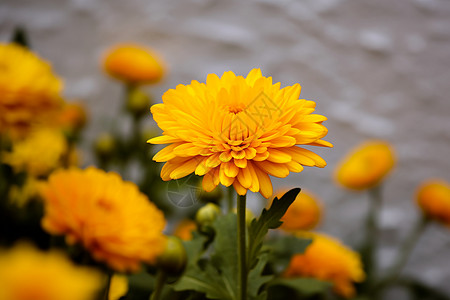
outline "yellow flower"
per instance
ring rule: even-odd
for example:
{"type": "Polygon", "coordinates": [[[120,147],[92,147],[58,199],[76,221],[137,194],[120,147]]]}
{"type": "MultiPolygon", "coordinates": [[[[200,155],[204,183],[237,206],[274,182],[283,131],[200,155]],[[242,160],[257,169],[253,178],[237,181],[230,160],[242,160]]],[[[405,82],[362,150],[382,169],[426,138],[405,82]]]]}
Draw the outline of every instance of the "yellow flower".
{"type": "Polygon", "coordinates": [[[104,62],[104,69],[110,76],[123,81],[129,84],[144,84],[157,82],[163,77],[165,70],[162,60],[158,56],[158,55],[151,50],[137,45],[129,44],[123,44],[125,45],[120,45],[109,51],[106,56],[104,62]]]}
{"type": "Polygon", "coordinates": [[[210,192],[220,183],[225,186],[232,185],[241,196],[249,190],[260,193],[267,198],[272,195],[272,185],[269,175],[282,178],[288,176],[290,172],[301,172],[304,166],[324,167],[327,163],[318,155],[297,145],[333,146],[328,142],[321,140],[327,133],[327,128],[321,124],[327,118],[313,113],[316,102],[299,99],[301,87],[297,84],[280,89],[280,83],[272,84],[272,77],[263,77],[259,69],[253,69],[246,78],[237,76],[231,71],[225,72],[221,78],[214,74],[208,75],[206,84],[192,81],[190,85],[179,85],[162,95],[163,103],[152,106],[151,111],[156,122],[163,131],[163,135],[149,140],[152,144],[170,144],[155,155],[153,159],[158,162],[166,162],[161,171],[161,176],[164,181],[181,178],[192,173],[203,177],[203,189],[210,192]]]}
{"type": "MultiPolygon", "coordinates": [[[[285,214],[281,219],[284,223],[279,227],[286,231],[291,231],[310,230],[316,227],[320,220],[322,215],[322,209],[320,204],[315,196],[308,192],[302,190],[288,209],[285,214]]],[[[283,191],[276,194],[279,199],[286,191],[283,191]]]]}
{"type": "Polygon", "coordinates": [[[0,134],[7,134],[14,138],[18,136],[23,136],[34,123],[46,123],[51,118],[49,117],[54,111],[58,109],[63,102],[60,96],[62,85],[61,81],[52,73],[51,66],[35,54],[23,47],[15,44],[4,44],[0,43],[0,134]]]}
{"type": "Polygon", "coordinates": [[[450,185],[443,180],[430,180],[423,183],[419,188],[417,192],[417,201],[420,207],[425,215],[442,223],[450,227],[450,185]]]}
{"type": "Polygon", "coordinates": [[[94,270],[73,265],[70,260],[61,253],[57,252],[42,252],[37,250],[31,246],[26,244],[20,244],[7,251],[3,250],[0,253],[0,300],[86,300],[95,299],[96,294],[101,287],[103,282],[101,274],[94,270]]]}
{"type": "Polygon", "coordinates": [[[185,219],[178,223],[174,231],[174,235],[185,241],[191,240],[193,237],[192,232],[196,231],[197,229],[197,225],[195,221],[189,219],[185,219]]]}
{"type": "Polygon", "coordinates": [[[323,234],[301,233],[296,236],[307,238],[313,238],[312,242],[303,254],[298,254],[293,256],[289,265],[284,275],[286,277],[309,277],[332,282],[335,293],[350,299],[355,293],[353,282],[361,282],[365,279],[365,275],[359,254],[346,247],[339,241],[323,234]]]}
{"type": "Polygon", "coordinates": [[[387,142],[374,140],[363,143],[356,148],[341,161],[336,170],[335,177],[338,183],[347,188],[355,190],[362,190],[371,188],[377,186],[392,169],[395,164],[395,159],[393,149],[387,142]]]}
{"type": "Polygon", "coordinates": [[[18,172],[25,171],[33,176],[43,176],[47,175],[53,170],[61,166],[63,156],[67,154],[68,148],[67,142],[62,132],[56,129],[40,128],[32,131],[25,139],[14,142],[12,146],[12,152],[3,152],[3,162],[10,165],[18,172]]]}
{"type": "Polygon", "coordinates": [[[134,183],[123,181],[119,175],[113,172],[107,173],[99,169],[91,167],[84,170],[77,169],[59,170],[51,174],[48,183],[44,184],[42,190],[45,206],[45,213],[42,223],[43,228],[50,233],[56,235],[65,235],[69,244],[80,243],[91,253],[94,259],[107,263],[110,267],[118,271],[139,271],[141,262],[154,263],[157,257],[164,249],[166,240],[162,233],[165,225],[165,220],[162,212],[142,194],[134,183]]]}
{"type": "Polygon", "coordinates": [[[109,300],[118,300],[123,296],[125,296],[128,291],[129,288],[128,281],[127,277],[123,275],[114,274],[111,279],[110,289],[109,294],[109,300]]]}

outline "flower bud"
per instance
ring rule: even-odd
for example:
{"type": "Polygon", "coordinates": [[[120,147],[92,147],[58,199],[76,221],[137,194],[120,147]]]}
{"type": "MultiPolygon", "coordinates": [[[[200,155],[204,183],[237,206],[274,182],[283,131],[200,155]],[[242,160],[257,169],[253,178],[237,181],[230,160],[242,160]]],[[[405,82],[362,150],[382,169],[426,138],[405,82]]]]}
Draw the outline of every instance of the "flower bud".
{"type": "Polygon", "coordinates": [[[148,113],[151,104],[151,100],[148,94],[146,93],[141,89],[137,87],[131,87],[128,93],[128,97],[126,105],[127,112],[128,111],[135,116],[139,117],[144,115],[144,114],[148,113]]]}
{"type": "Polygon", "coordinates": [[[201,229],[203,227],[211,226],[212,224],[217,218],[221,213],[221,211],[220,207],[215,204],[211,203],[207,203],[207,204],[198,210],[196,214],[195,219],[201,229]]]}
{"type": "Polygon", "coordinates": [[[157,266],[160,268],[170,276],[175,276],[179,275],[184,271],[187,261],[187,256],[186,251],[182,242],[180,239],[174,236],[169,236],[167,239],[166,247],[163,253],[158,257],[157,262],[157,266]]]}
{"type": "Polygon", "coordinates": [[[116,146],[116,142],[113,136],[107,133],[104,133],[98,137],[95,143],[95,152],[98,157],[103,160],[108,159],[112,156],[115,150],[116,146]]]}

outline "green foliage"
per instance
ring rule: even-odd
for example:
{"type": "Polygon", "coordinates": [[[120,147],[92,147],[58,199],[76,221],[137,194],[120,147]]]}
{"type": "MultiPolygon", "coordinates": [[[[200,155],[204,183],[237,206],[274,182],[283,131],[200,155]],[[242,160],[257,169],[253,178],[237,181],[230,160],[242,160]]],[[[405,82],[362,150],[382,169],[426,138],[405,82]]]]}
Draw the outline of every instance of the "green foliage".
{"type": "Polygon", "coordinates": [[[270,287],[283,286],[293,290],[300,296],[304,296],[306,297],[317,294],[323,294],[327,292],[330,288],[332,284],[330,282],[317,280],[318,279],[306,278],[279,278],[272,281],[271,280],[270,287]]]}
{"type": "Polygon", "coordinates": [[[295,254],[299,254],[303,253],[313,240],[309,239],[300,238],[290,235],[280,236],[267,242],[269,248],[270,247],[271,258],[270,259],[274,266],[273,266],[278,274],[287,268],[292,256],[295,254]]]}

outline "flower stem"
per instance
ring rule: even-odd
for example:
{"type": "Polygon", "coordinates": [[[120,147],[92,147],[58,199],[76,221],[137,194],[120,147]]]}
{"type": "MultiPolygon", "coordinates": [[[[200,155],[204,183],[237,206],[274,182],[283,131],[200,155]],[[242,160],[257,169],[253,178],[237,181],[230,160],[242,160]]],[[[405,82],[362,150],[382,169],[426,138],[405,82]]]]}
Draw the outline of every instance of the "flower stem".
{"type": "Polygon", "coordinates": [[[375,285],[374,289],[379,290],[384,287],[391,284],[396,283],[402,270],[406,264],[414,248],[429,222],[428,218],[422,217],[417,223],[403,244],[399,252],[395,261],[389,271],[387,276],[375,285]]]}
{"type": "Polygon", "coordinates": [[[157,275],[155,288],[150,298],[150,300],[159,300],[161,296],[162,292],[167,276],[167,275],[164,270],[159,269],[157,275]]]}
{"type": "Polygon", "coordinates": [[[375,268],[377,264],[376,258],[376,254],[377,238],[379,233],[378,224],[378,217],[381,206],[381,186],[377,186],[369,190],[369,206],[370,206],[367,219],[366,226],[366,239],[362,251],[367,277],[366,281],[369,286],[372,284],[374,278],[375,268]]]}
{"type": "Polygon", "coordinates": [[[107,271],[107,280],[105,289],[104,293],[103,300],[108,300],[109,298],[109,293],[110,289],[111,281],[113,274],[113,272],[111,271],[107,271]]]}
{"type": "Polygon", "coordinates": [[[246,250],[246,222],[245,218],[246,210],[246,195],[240,196],[239,194],[238,199],[237,207],[238,223],[237,233],[238,237],[238,258],[239,262],[238,284],[238,300],[246,300],[247,292],[247,273],[246,250]]]}

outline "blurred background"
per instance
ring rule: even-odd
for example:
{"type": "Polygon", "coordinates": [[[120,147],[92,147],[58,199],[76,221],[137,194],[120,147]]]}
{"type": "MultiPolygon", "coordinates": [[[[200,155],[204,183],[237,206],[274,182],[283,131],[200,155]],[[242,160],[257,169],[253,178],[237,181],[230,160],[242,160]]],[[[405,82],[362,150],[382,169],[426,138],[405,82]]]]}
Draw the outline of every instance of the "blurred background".
{"type": "MultiPolygon", "coordinates": [[[[418,212],[414,202],[416,186],[426,179],[435,177],[450,181],[450,0],[261,0],[257,1],[173,0],[158,1],[122,0],[0,0],[0,41],[9,41],[15,26],[23,26],[28,33],[32,49],[52,63],[54,69],[65,81],[65,96],[69,99],[81,99],[90,111],[89,127],[85,131],[85,164],[93,163],[89,151],[93,141],[98,134],[113,127],[125,129],[132,125],[112,118],[122,106],[122,86],[105,75],[100,66],[104,53],[114,45],[124,42],[135,42],[155,49],[166,61],[169,73],[162,82],[149,88],[158,103],[165,91],[179,84],[187,84],[192,80],[205,81],[207,74],[231,70],[245,76],[252,68],[260,67],[265,76],[271,76],[283,86],[301,83],[303,98],[317,101],[317,113],[327,116],[329,133],[326,139],[334,144],[334,149],[314,149],[329,163],[325,169],[307,168],[302,173],[290,175],[286,181],[274,180],[275,187],[300,186],[317,195],[325,206],[325,214],[320,230],[341,238],[349,245],[356,245],[362,238],[361,225],[368,207],[367,194],[343,190],[333,182],[333,173],[337,163],[351,148],[368,139],[383,139],[389,141],[397,151],[398,165],[383,186],[384,203],[380,220],[382,228],[380,239],[382,247],[378,254],[383,267],[391,262],[398,246],[418,218],[418,212]]],[[[450,294],[450,230],[433,224],[422,237],[404,272],[450,294]]],[[[254,194],[249,199],[250,207],[259,208],[261,204],[254,194]]],[[[404,297],[392,291],[392,299],[404,297]]],[[[149,112],[147,126],[152,126],[152,119],[149,112]]]]}

